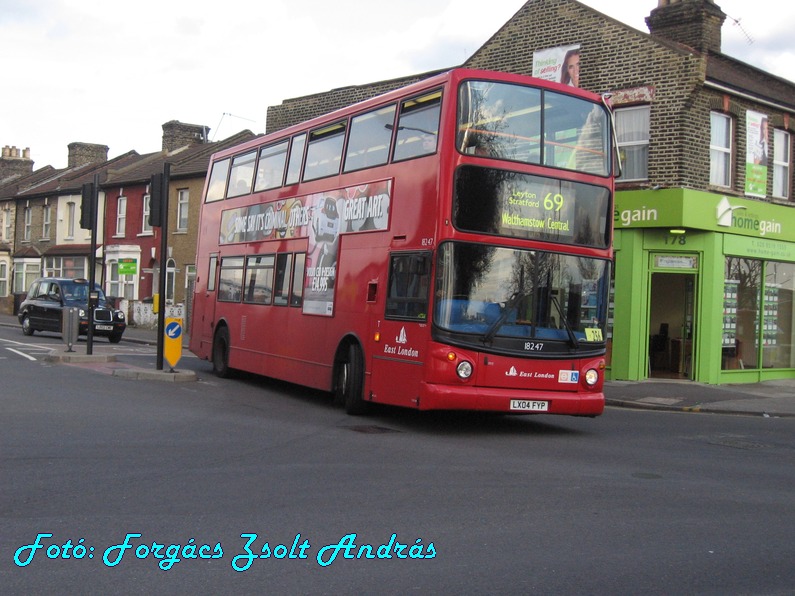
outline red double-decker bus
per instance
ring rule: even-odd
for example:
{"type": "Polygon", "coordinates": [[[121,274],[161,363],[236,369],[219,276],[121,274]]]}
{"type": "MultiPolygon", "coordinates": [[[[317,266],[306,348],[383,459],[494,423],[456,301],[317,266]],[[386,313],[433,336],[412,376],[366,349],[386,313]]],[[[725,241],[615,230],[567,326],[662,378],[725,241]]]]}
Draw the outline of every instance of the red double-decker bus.
{"type": "Polygon", "coordinates": [[[459,409],[596,416],[604,411],[603,378],[610,272],[613,189],[610,115],[601,97],[572,87],[512,74],[457,69],[213,155],[200,220],[190,350],[211,363],[221,378],[237,369],[333,392],[350,414],[361,413],[371,401],[420,409],[459,409]]]}

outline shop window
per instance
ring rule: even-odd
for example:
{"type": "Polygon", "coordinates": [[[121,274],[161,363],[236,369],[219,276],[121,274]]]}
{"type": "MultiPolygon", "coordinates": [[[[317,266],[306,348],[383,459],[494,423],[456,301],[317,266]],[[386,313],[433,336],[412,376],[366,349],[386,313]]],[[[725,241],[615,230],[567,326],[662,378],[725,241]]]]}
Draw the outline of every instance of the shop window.
{"type": "Polygon", "coordinates": [[[726,258],[724,291],[723,352],[722,369],[753,369],[758,368],[760,309],[760,293],[763,261],[730,256],[726,258]]]}
{"type": "Polygon", "coordinates": [[[648,179],[648,164],[650,125],[650,106],[638,106],[626,108],[616,109],[615,114],[617,142],[618,150],[621,156],[622,166],[622,172],[617,181],[622,182],[648,179]]]}
{"type": "Polygon", "coordinates": [[[710,185],[725,187],[731,187],[731,174],[732,142],[733,134],[732,120],[728,115],[717,112],[710,112],[710,185]]]}

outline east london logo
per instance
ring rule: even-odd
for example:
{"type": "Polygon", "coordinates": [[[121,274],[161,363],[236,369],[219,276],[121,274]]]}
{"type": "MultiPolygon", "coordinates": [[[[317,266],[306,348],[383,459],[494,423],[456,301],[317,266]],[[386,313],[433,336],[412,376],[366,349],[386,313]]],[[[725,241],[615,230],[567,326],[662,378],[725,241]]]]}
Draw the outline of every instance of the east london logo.
{"type": "Polygon", "coordinates": [[[387,354],[396,355],[414,358],[419,358],[419,352],[415,348],[403,347],[409,342],[405,327],[402,327],[399,333],[395,338],[396,345],[384,344],[384,353],[387,354]]]}
{"type": "Polygon", "coordinates": [[[727,197],[723,197],[716,207],[716,217],[718,226],[735,228],[741,230],[754,231],[763,237],[769,234],[782,234],[782,224],[774,220],[763,220],[748,212],[734,213],[737,211],[748,209],[741,205],[732,205],[727,197]]]}

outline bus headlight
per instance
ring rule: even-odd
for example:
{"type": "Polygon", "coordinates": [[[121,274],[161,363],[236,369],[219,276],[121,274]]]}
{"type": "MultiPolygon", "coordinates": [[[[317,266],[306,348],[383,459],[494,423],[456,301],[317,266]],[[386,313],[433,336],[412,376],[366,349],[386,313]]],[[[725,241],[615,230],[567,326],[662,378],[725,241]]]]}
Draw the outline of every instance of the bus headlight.
{"type": "Polygon", "coordinates": [[[467,361],[463,361],[458,364],[456,368],[456,372],[459,377],[464,380],[469,378],[472,374],[473,370],[472,364],[467,361]]]}
{"type": "Polygon", "coordinates": [[[585,381],[588,386],[594,386],[598,382],[599,376],[597,370],[593,369],[589,369],[585,374],[585,381]]]}

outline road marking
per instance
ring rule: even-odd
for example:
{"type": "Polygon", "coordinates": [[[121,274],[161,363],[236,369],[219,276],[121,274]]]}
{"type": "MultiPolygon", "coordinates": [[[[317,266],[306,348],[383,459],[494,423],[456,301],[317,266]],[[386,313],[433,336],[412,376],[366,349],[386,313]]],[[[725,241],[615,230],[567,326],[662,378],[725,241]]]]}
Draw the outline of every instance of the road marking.
{"type": "Polygon", "coordinates": [[[18,350],[11,348],[5,348],[10,351],[26,358],[30,360],[34,361],[38,360],[36,358],[18,350]]]}

